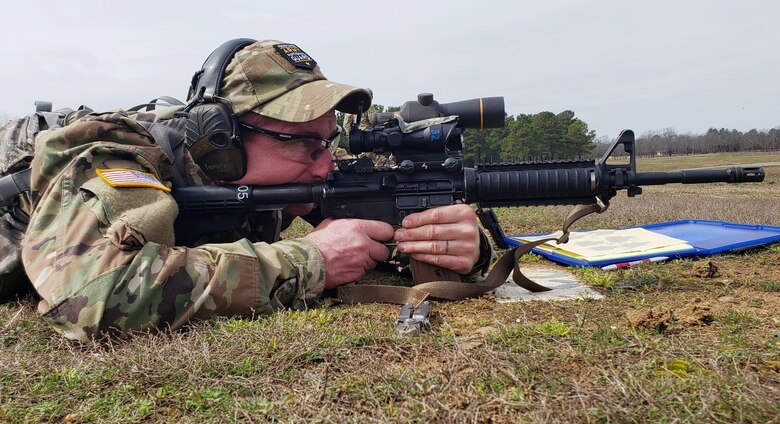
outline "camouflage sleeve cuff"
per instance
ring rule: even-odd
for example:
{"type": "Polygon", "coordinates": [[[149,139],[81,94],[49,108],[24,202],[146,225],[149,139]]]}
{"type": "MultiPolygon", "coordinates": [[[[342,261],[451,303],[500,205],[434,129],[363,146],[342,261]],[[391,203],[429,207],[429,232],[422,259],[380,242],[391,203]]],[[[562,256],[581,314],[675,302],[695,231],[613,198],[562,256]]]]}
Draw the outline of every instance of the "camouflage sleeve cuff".
{"type": "Polygon", "coordinates": [[[493,249],[489,239],[487,237],[483,231],[480,231],[480,256],[472,269],[467,273],[463,275],[464,281],[471,282],[480,282],[484,280],[488,274],[488,270],[492,262],[494,262],[497,257],[496,253],[493,249]]]}
{"type": "Polygon", "coordinates": [[[307,240],[300,238],[299,239],[285,240],[273,243],[274,247],[280,250],[296,269],[298,277],[297,292],[293,299],[292,304],[288,306],[294,309],[303,309],[315,302],[319,299],[325,287],[326,271],[323,258],[321,254],[314,244],[307,240]]]}

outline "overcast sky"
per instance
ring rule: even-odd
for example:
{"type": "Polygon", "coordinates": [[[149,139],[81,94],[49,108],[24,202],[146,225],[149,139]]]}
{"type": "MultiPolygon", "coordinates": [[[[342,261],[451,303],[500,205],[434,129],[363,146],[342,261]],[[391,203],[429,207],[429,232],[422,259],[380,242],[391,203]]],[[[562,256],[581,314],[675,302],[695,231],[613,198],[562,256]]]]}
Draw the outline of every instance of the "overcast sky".
{"type": "Polygon", "coordinates": [[[640,133],[672,127],[679,132],[704,133],[708,128],[769,129],[780,125],[780,2],[748,0],[732,1],[633,1],[621,0],[599,1],[457,1],[453,0],[381,1],[209,1],[49,2],[16,0],[2,5],[0,32],[0,114],[19,116],[32,112],[35,100],[51,100],[56,108],[84,104],[99,110],[131,106],[165,94],[183,99],[192,74],[215,47],[231,38],[277,39],[297,44],[317,61],[328,79],[373,89],[376,103],[398,105],[422,92],[431,92],[442,102],[489,96],[504,96],[509,115],[571,110],[601,136],[613,138],[625,127],[640,133]]]}

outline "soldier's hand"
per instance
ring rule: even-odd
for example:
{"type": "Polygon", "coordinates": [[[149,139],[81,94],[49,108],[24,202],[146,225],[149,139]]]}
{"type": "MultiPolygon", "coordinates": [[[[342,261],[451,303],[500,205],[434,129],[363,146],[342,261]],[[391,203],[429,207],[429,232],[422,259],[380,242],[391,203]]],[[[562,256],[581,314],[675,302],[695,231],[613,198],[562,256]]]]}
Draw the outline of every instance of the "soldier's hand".
{"type": "Polygon", "coordinates": [[[378,221],[350,219],[335,219],[327,218],[308,234],[305,238],[315,244],[321,253],[325,262],[326,274],[325,288],[331,288],[360,279],[366,271],[375,267],[377,262],[386,260],[389,255],[388,249],[380,242],[391,240],[393,236],[393,229],[391,225],[378,221]]]}
{"type": "Polygon", "coordinates": [[[430,209],[422,212],[409,215],[402,221],[402,228],[396,230],[394,238],[398,243],[397,249],[401,252],[407,253],[414,259],[452,270],[461,274],[469,272],[479,258],[480,246],[479,228],[477,224],[475,211],[469,206],[462,204],[430,209]]]}

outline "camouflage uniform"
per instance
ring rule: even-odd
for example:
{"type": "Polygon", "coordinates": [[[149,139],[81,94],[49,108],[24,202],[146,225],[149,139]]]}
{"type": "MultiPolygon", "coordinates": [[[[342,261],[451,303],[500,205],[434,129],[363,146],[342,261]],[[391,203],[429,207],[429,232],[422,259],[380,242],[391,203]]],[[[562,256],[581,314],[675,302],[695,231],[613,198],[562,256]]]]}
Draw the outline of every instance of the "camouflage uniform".
{"type": "MultiPolygon", "coordinates": [[[[79,340],[151,329],[178,329],[193,319],[203,319],[216,316],[251,316],[265,314],[284,307],[301,308],[318,298],[324,289],[325,270],[321,254],[312,243],[304,239],[253,243],[246,239],[226,243],[184,247],[175,245],[173,226],[179,211],[173,197],[163,189],[144,187],[112,187],[95,173],[100,169],[125,168],[147,172],[168,187],[175,171],[161,148],[139,122],[159,119],[156,114],[140,114],[132,118],[122,111],[105,114],[92,114],[69,126],[38,136],[32,165],[31,194],[35,207],[23,243],[22,260],[30,281],[42,298],[38,308],[48,322],[67,338],[79,340]]],[[[237,116],[250,111],[290,122],[306,122],[358,95],[370,102],[370,95],[364,90],[327,81],[318,68],[298,68],[278,51],[292,45],[269,41],[255,43],[237,53],[224,74],[222,95],[229,99],[237,116]]],[[[190,184],[207,184],[211,182],[185,153],[186,178],[190,184]]]]}
{"type": "MultiPolygon", "coordinates": [[[[27,168],[33,156],[35,138],[39,132],[65,125],[88,114],[91,110],[83,106],[77,110],[63,109],[52,112],[42,110],[24,118],[11,120],[0,128],[0,176],[5,176],[27,168]]],[[[9,207],[0,207],[0,302],[6,301],[21,293],[29,291],[28,285],[21,262],[21,246],[26,225],[26,218],[32,211],[31,199],[28,192],[23,192],[16,198],[16,202],[9,207]]]]}
{"type": "MultiPolygon", "coordinates": [[[[127,168],[152,173],[161,181],[171,180],[173,170],[164,154],[147,132],[123,112],[89,117],[68,127],[39,137],[33,162],[32,193],[36,206],[24,241],[22,257],[30,280],[42,298],[38,309],[55,328],[69,338],[78,339],[152,328],[179,328],[190,320],[220,316],[249,316],[268,313],[285,306],[300,307],[319,297],[324,287],[324,269],[321,255],[310,242],[300,239],[272,243],[251,243],[246,239],[224,244],[206,244],[193,248],[174,246],[173,224],[178,212],[177,205],[169,193],[155,188],[114,188],[96,175],[95,170],[103,168],[127,168]]],[[[196,183],[208,183],[187,154],[185,159],[189,179],[196,183]]]]}
{"type": "MultiPolygon", "coordinates": [[[[360,122],[357,125],[359,129],[363,130],[367,130],[372,128],[371,120],[371,116],[376,112],[375,108],[372,104],[366,111],[362,113],[360,122]]],[[[344,130],[348,132],[350,128],[356,122],[357,115],[353,114],[345,114],[343,124],[344,130]]]]}
{"type": "MultiPolygon", "coordinates": [[[[26,167],[32,156],[34,135],[38,133],[39,127],[39,122],[36,115],[22,119],[10,121],[0,128],[0,176],[11,174],[26,167]]],[[[0,213],[0,301],[10,297],[13,293],[18,292],[19,286],[26,283],[18,271],[20,268],[20,248],[24,231],[24,226],[18,223],[11,210],[2,209],[0,213]]],[[[19,207],[21,211],[29,215],[31,211],[29,197],[26,193],[19,197],[19,207]]]]}

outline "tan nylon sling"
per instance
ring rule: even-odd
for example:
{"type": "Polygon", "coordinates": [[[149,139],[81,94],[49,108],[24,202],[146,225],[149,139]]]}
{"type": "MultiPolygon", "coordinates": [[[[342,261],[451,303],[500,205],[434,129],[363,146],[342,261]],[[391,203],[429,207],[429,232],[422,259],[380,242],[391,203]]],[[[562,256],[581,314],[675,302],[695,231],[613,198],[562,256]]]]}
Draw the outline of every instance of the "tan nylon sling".
{"type": "Polygon", "coordinates": [[[501,286],[507,279],[509,273],[513,271],[513,282],[531,292],[540,292],[551,290],[528,279],[519,269],[519,258],[538,245],[554,240],[560,243],[567,243],[569,236],[569,227],[581,217],[594,213],[601,213],[607,209],[607,205],[599,203],[588,205],[578,205],[565,220],[561,237],[557,238],[547,238],[524,244],[505,253],[496,263],[484,281],[477,283],[460,283],[459,275],[454,272],[412,260],[412,269],[414,280],[417,284],[412,287],[406,287],[382,285],[359,285],[351,284],[337,287],[337,301],[350,304],[357,303],[370,303],[374,302],[400,304],[410,303],[416,306],[429,297],[444,300],[460,300],[478,296],[501,286]],[[451,280],[436,279],[444,277],[451,280]]]}

